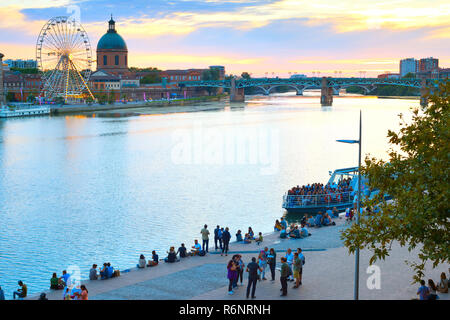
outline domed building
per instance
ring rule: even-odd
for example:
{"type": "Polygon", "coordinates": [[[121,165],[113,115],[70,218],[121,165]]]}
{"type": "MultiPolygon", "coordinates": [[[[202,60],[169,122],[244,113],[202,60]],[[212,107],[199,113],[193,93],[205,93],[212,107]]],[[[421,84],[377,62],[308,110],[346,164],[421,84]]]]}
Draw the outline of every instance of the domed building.
{"type": "Polygon", "coordinates": [[[128,52],[126,44],[124,40],[117,32],[115,28],[115,23],[111,14],[111,19],[109,22],[109,26],[106,34],[101,37],[97,45],[97,70],[102,69],[102,70],[114,73],[123,73],[128,71],[128,63],[127,58],[128,52]]]}

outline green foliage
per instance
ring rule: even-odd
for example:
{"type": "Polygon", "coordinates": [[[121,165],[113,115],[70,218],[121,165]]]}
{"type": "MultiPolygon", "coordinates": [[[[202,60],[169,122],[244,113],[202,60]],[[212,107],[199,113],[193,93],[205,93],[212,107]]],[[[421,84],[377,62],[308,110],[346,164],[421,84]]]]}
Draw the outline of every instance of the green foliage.
{"type": "MultiPolygon", "coordinates": [[[[220,78],[220,73],[219,69],[211,68],[210,69],[204,70],[202,73],[202,77],[201,75],[202,80],[219,80],[220,78]]],[[[215,95],[217,92],[217,88],[211,87],[205,87],[206,91],[207,90],[209,95],[215,95]]]]}
{"type": "Polygon", "coordinates": [[[346,88],[346,92],[349,93],[362,94],[366,94],[366,90],[364,88],[357,86],[350,86],[346,88]]]}
{"type": "Polygon", "coordinates": [[[99,103],[103,105],[104,104],[107,102],[107,95],[105,93],[101,92],[99,93],[95,93],[94,95],[96,99],[99,103]]]}
{"type": "Polygon", "coordinates": [[[386,85],[380,85],[374,90],[370,93],[372,94],[380,96],[416,96],[420,95],[420,93],[419,89],[404,86],[386,85]]]}
{"type": "Polygon", "coordinates": [[[13,92],[9,92],[7,93],[5,98],[7,102],[17,102],[17,98],[16,100],[15,95],[13,92]]]}
{"type": "Polygon", "coordinates": [[[219,80],[220,78],[220,70],[215,68],[204,70],[202,73],[202,80],[219,80]]]}
{"type": "Polygon", "coordinates": [[[23,74],[35,74],[39,73],[39,70],[36,68],[19,68],[13,67],[9,69],[12,71],[17,71],[23,74]]]}
{"type": "Polygon", "coordinates": [[[36,98],[33,94],[29,94],[27,98],[27,102],[31,102],[30,103],[34,102],[36,98]]]}
{"type": "Polygon", "coordinates": [[[241,75],[242,78],[246,79],[250,79],[251,77],[249,73],[247,72],[243,72],[241,75]]]}
{"type": "Polygon", "coordinates": [[[140,81],[141,84],[148,84],[161,83],[162,80],[161,79],[159,71],[157,72],[152,72],[152,73],[147,75],[143,77],[140,81]]]}
{"type": "Polygon", "coordinates": [[[405,77],[404,75],[403,78],[408,79],[408,78],[412,78],[412,79],[416,78],[415,74],[410,72],[406,74],[405,73],[405,77]]]}
{"type": "Polygon", "coordinates": [[[369,201],[364,201],[363,206],[379,205],[380,212],[361,217],[359,226],[355,224],[342,233],[342,239],[352,254],[357,247],[369,249],[373,254],[370,263],[389,256],[389,248],[394,241],[410,250],[419,249],[418,262],[407,262],[414,270],[414,283],[424,277],[424,268],[427,261],[432,262],[433,266],[450,261],[450,218],[449,197],[450,123],[450,82],[440,83],[439,90],[429,97],[429,106],[412,110],[412,121],[408,124],[400,114],[401,128],[398,132],[388,131],[388,138],[392,147],[389,151],[389,160],[385,161],[367,156],[361,172],[369,179],[369,188],[381,190],[379,196],[369,201]],[[387,202],[382,198],[381,194],[389,194],[394,198],[394,202],[387,202]]]}
{"type": "Polygon", "coordinates": [[[149,72],[153,71],[160,72],[161,70],[157,69],[159,68],[153,67],[140,68],[138,67],[130,67],[129,70],[131,72],[149,72]]]}

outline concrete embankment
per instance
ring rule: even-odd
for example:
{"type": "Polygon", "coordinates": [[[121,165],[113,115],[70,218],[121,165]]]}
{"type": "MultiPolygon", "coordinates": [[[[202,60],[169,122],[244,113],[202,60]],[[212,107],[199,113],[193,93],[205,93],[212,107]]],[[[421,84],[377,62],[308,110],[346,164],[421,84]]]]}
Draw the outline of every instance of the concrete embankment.
{"type": "Polygon", "coordinates": [[[219,101],[228,95],[218,95],[216,96],[207,96],[184,99],[163,100],[159,101],[139,102],[104,104],[93,104],[89,105],[85,104],[81,105],[61,105],[50,108],[51,115],[80,114],[102,111],[106,112],[114,110],[116,111],[121,110],[126,110],[144,108],[155,108],[190,105],[205,102],[219,101]]]}
{"type": "Polygon", "coordinates": [[[412,100],[420,100],[420,96],[376,96],[380,99],[395,99],[412,100]]]}
{"type": "MultiPolygon", "coordinates": [[[[294,250],[301,247],[306,258],[306,262],[303,268],[303,285],[298,289],[292,289],[292,283],[288,284],[288,297],[280,297],[279,269],[276,273],[276,281],[271,281],[270,269],[266,267],[266,280],[257,282],[256,299],[353,299],[354,273],[354,258],[343,245],[340,234],[347,225],[343,218],[334,220],[337,225],[310,230],[312,236],[302,239],[279,239],[279,233],[272,233],[265,235],[262,245],[231,242],[229,256],[221,256],[219,251],[214,250],[213,240],[210,240],[210,253],[203,257],[187,257],[176,263],[161,263],[155,267],[140,269],[135,268],[123,273],[120,277],[106,280],[82,281],[89,289],[89,298],[93,300],[176,299],[191,299],[198,300],[209,299],[228,300],[245,299],[247,275],[244,275],[244,287],[239,286],[232,295],[228,295],[227,288],[228,284],[226,266],[234,253],[240,253],[246,264],[265,247],[273,248],[277,251],[277,270],[280,267],[280,258],[289,247],[294,250]]],[[[411,285],[412,271],[403,261],[417,256],[417,250],[410,252],[395,243],[389,252],[389,257],[384,261],[378,261],[374,264],[379,272],[379,286],[372,285],[371,279],[375,269],[369,269],[370,252],[362,249],[360,260],[360,299],[411,299],[416,297],[417,285],[411,285]]],[[[440,272],[447,271],[449,266],[443,265],[433,270],[428,264],[425,271],[426,278],[439,279],[440,272]]],[[[47,291],[49,299],[61,300],[62,296],[61,291],[47,291]]],[[[440,294],[441,300],[449,300],[448,294],[440,294]]],[[[36,295],[29,299],[37,299],[36,295]]]]}

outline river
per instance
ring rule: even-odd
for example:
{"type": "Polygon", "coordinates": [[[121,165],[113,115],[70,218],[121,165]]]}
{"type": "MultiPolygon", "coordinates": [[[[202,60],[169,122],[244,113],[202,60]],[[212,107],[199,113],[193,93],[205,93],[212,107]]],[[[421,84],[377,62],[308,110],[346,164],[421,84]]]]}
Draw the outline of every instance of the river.
{"type": "Polygon", "coordinates": [[[51,274],[66,269],[80,270],[82,279],[87,278],[90,265],[110,262],[114,266],[123,269],[135,266],[141,253],[150,259],[152,250],[156,250],[163,258],[170,245],[178,246],[182,241],[190,248],[194,238],[200,238],[200,230],[205,222],[212,231],[217,224],[230,227],[233,238],[238,228],[244,232],[250,225],[255,232],[271,232],[275,220],[282,215],[282,195],[293,185],[327,181],[329,170],[357,165],[357,146],[337,143],[335,139],[358,138],[359,109],[363,111],[363,153],[386,158],[388,129],[398,129],[398,113],[409,114],[409,107],[418,106],[419,100],[378,99],[373,97],[344,96],[335,98],[333,107],[321,108],[317,94],[301,97],[288,93],[269,96],[248,96],[245,103],[233,105],[223,101],[205,103],[217,109],[212,111],[153,114],[129,117],[93,117],[75,116],[41,117],[0,120],[0,284],[9,300],[19,280],[24,280],[32,294],[48,288],[51,274]]]}

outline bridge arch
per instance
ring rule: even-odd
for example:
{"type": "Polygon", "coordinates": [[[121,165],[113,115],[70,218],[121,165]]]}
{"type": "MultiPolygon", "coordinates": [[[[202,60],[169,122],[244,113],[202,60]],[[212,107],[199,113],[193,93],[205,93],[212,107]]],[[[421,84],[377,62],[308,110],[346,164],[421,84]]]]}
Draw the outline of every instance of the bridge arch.
{"type": "Polygon", "coordinates": [[[275,85],[271,85],[267,90],[268,94],[270,94],[270,91],[275,88],[278,87],[288,87],[293,88],[296,92],[297,95],[302,95],[303,93],[303,86],[299,85],[287,84],[273,84],[275,85]]]}
{"type": "MultiPolygon", "coordinates": [[[[255,86],[252,88],[256,88],[260,90],[265,95],[269,95],[270,91],[269,93],[269,90],[268,90],[262,86],[255,86]]],[[[250,86],[249,88],[251,88],[250,86]]]]}
{"type": "Polygon", "coordinates": [[[366,94],[369,94],[371,90],[373,90],[373,88],[371,89],[364,85],[354,84],[343,84],[345,85],[340,85],[339,88],[357,87],[363,88],[364,89],[366,94]]]}

